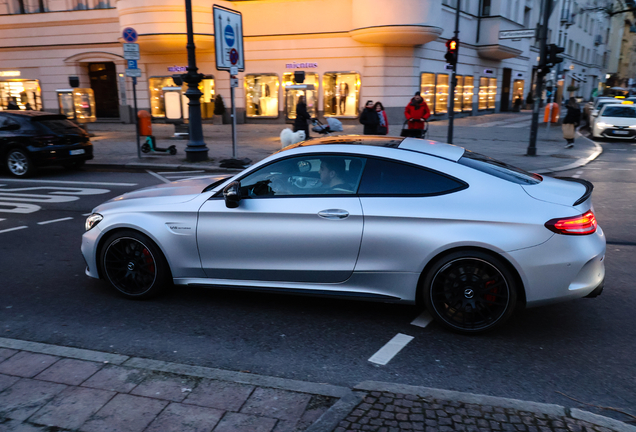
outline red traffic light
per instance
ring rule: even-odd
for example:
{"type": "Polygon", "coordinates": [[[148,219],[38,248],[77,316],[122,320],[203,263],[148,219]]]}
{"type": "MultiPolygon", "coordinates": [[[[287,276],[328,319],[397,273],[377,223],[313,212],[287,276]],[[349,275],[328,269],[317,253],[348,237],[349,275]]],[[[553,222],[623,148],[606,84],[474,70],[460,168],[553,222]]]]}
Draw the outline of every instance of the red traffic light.
{"type": "Polygon", "coordinates": [[[456,53],[457,49],[458,49],[459,41],[453,38],[454,39],[449,39],[446,43],[446,45],[448,52],[455,53],[456,53]]]}

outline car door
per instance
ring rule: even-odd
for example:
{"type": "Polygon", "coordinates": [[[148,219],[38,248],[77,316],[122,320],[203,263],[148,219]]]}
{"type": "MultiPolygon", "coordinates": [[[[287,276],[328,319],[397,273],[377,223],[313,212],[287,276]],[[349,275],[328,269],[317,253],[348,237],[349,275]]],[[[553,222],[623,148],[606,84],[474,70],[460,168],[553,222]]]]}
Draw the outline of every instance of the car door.
{"type": "Polygon", "coordinates": [[[349,278],[356,264],[362,236],[363,222],[361,205],[356,193],[364,162],[363,158],[334,155],[297,156],[276,161],[249,174],[241,180],[241,200],[237,208],[227,208],[223,197],[213,197],[200,207],[197,231],[198,246],[203,269],[209,278],[241,280],[315,283],[339,283],[349,278]],[[335,188],[330,188],[321,181],[321,165],[328,161],[336,161],[344,168],[342,181],[335,188]]]}

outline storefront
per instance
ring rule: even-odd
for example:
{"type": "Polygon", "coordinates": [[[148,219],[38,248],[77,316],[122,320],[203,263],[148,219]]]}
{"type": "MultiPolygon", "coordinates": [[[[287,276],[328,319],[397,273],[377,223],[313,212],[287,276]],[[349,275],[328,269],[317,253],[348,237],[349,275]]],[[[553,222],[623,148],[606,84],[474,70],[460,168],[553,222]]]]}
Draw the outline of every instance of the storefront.
{"type": "Polygon", "coordinates": [[[21,77],[21,71],[17,70],[13,71],[0,71],[0,110],[5,110],[10,102],[14,102],[22,110],[41,110],[42,106],[40,82],[36,79],[25,79],[21,77]]]}
{"type": "Polygon", "coordinates": [[[292,120],[296,118],[296,107],[299,97],[306,94],[306,100],[307,110],[311,117],[315,117],[318,106],[319,80],[318,74],[309,72],[305,73],[305,78],[303,84],[307,86],[307,89],[303,89],[289,88],[293,85],[296,84],[294,80],[294,74],[290,72],[283,73],[284,100],[285,102],[285,116],[287,120],[292,120]]]}
{"type": "Polygon", "coordinates": [[[359,97],[361,82],[361,77],[359,73],[355,72],[328,72],[323,75],[323,87],[324,117],[356,118],[359,114],[359,97]]]}
{"type": "MultiPolygon", "coordinates": [[[[148,79],[151,110],[151,116],[155,119],[161,119],[166,117],[166,112],[163,88],[175,86],[172,76],[153,76],[148,79]]],[[[212,118],[214,114],[215,86],[215,81],[213,76],[206,75],[197,88],[203,93],[200,100],[202,119],[212,118]]],[[[187,118],[188,109],[187,105],[189,101],[185,94],[188,85],[184,83],[181,87],[182,89],[182,102],[184,118],[187,118]]]]}
{"type": "Polygon", "coordinates": [[[497,79],[493,77],[480,77],[479,82],[479,90],[478,94],[479,98],[478,105],[478,110],[494,110],[496,106],[497,79]]]}
{"type": "MultiPolygon", "coordinates": [[[[449,74],[422,73],[421,77],[420,94],[426,102],[431,112],[437,115],[445,114],[448,112],[449,82],[450,78],[449,74]]],[[[474,80],[472,76],[456,75],[457,82],[454,91],[454,112],[465,112],[469,113],[473,111],[474,80]]]]}

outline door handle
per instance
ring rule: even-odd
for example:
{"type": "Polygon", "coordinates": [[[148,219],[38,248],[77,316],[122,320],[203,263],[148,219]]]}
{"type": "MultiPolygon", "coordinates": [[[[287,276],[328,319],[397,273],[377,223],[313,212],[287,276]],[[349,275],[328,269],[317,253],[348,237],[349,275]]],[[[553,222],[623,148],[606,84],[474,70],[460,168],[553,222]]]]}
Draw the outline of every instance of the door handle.
{"type": "Polygon", "coordinates": [[[328,219],[333,219],[335,220],[340,219],[344,219],[349,216],[349,212],[339,209],[327,209],[329,210],[325,210],[318,212],[318,215],[323,218],[328,219]]]}

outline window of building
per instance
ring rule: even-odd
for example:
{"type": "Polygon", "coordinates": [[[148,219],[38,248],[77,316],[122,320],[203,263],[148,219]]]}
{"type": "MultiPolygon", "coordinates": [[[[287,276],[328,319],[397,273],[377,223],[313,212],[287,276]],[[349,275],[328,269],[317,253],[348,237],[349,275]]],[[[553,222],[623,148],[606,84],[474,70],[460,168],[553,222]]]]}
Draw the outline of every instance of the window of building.
{"type": "MultiPolygon", "coordinates": [[[[151,115],[155,118],[166,118],[164,95],[163,87],[176,87],[172,78],[165,76],[163,77],[150,77],[148,81],[149,83],[149,88],[151,107],[151,115]]],[[[202,80],[198,87],[203,94],[200,99],[201,105],[201,109],[202,119],[213,118],[214,112],[215,86],[214,77],[208,76],[202,80]]],[[[182,111],[184,119],[188,117],[188,99],[185,95],[187,88],[187,84],[182,84],[182,111]]]]}
{"type": "Polygon", "coordinates": [[[285,114],[287,119],[296,119],[296,107],[299,97],[306,94],[306,99],[307,111],[312,117],[316,117],[316,112],[318,101],[319,78],[317,73],[305,73],[305,79],[302,85],[313,86],[313,89],[304,89],[294,88],[294,76],[293,72],[283,73],[283,80],[285,107],[285,114]]]}
{"type": "Polygon", "coordinates": [[[490,16],[491,12],[491,0],[483,0],[482,6],[482,10],[480,11],[482,16],[490,16]]]}
{"type": "Polygon", "coordinates": [[[434,112],[436,114],[442,114],[447,112],[448,96],[449,84],[448,82],[449,78],[449,74],[437,74],[436,79],[435,105],[434,112]]]}
{"type": "Polygon", "coordinates": [[[361,82],[359,73],[354,72],[328,72],[323,75],[324,116],[345,117],[357,117],[359,113],[359,95],[361,82]]]}
{"type": "Polygon", "coordinates": [[[420,93],[422,97],[428,106],[432,113],[434,109],[435,80],[435,74],[431,73],[421,73],[421,84],[420,93]]]}
{"type": "Polygon", "coordinates": [[[524,95],[524,89],[525,81],[520,79],[513,81],[513,93],[512,97],[513,103],[519,98],[521,99],[523,105],[524,95]]]}
{"type": "Polygon", "coordinates": [[[497,89],[497,78],[480,77],[479,86],[479,97],[478,110],[495,109],[495,104],[497,89]]]}
{"type": "Polygon", "coordinates": [[[472,111],[473,107],[472,106],[473,102],[474,90],[474,80],[473,76],[464,76],[463,95],[463,102],[462,106],[464,112],[468,112],[472,111]]]}
{"type": "Polygon", "coordinates": [[[453,108],[454,112],[462,112],[463,91],[464,79],[463,75],[456,75],[456,83],[454,89],[454,99],[453,97],[454,103],[453,108]]]}
{"type": "Polygon", "coordinates": [[[279,114],[278,96],[279,92],[279,79],[277,74],[247,74],[244,81],[246,100],[246,116],[252,118],[277,118],[279,114]]]}
{"type": "Polygon", "coordinates": [[[573,53],[573,43],[571,39],[568,44],[568,47],[567,54],[572,55],[573,53]]]}
{"type": "Polygon", "coordinates": [[[12,80],[0,81],[0,110],[6,109],[7,106],[10,101],[15,101],[21,110],[26,110],[24,109],[41,110],[42,108],[41,91],[38,80],[28,80],[16,79],[12,80]]]}
{"type": "Polygon", "coordinates": [[[530,28],[531,12],[531,8],[527,7],[524,7],[524,15],[523,22],[524,28],[530,28]]]}
{"type": "Polygon", "coordinates": [[[495,105],[497,90],[497,79],[495,78],[488,78],[488,109],[495,109],[495,105]]]}

